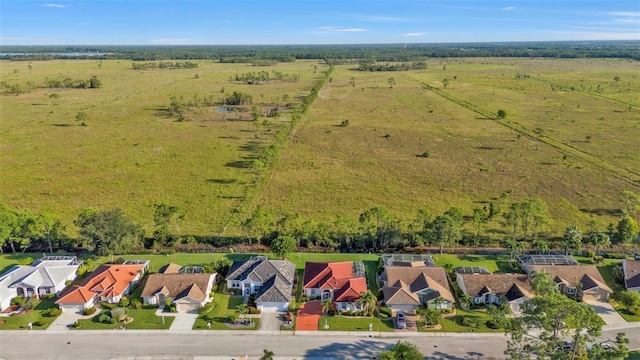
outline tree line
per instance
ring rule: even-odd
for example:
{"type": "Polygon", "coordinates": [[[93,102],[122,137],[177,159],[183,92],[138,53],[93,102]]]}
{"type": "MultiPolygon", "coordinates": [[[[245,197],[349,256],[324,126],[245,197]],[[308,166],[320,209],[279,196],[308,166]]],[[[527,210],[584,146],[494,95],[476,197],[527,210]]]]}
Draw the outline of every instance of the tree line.
{"type": "MultiPolygon", "coordinates": [[[[140,249],[169,248],[182,244],[204,243],[222,246],[240,244],[274,246],[281,248],[283,240],[288,245],[293,238],[295,248],[322,248],[332,251],[376,252],[426,246],[437,247],[441,251],[459,246],[496,246],[495,241],[489,243],[483,234],[491,223],[499,228],[491,228],[504,236],[496,244],[516,254],[526,249],[543,253],[556,249],[564,250],[568,254],[582,252],[583,247],[593,247],[594,253],[611,245],[640,244],[638,223],[630,216],[640,210],[640,195],[625,191],[628,201],[622,209],[623,215],[616,225],[612,224],[605,230],[600,230],[595,222],[590,222],[584,234],[577,225],[568,225],[563,234],[555,239],[547,234],[543,237],[539,235],[551,221],[544,201],[540,199],[527,199],[523,201],[474,208],[472,214],[465,214],[460,207],[452,207],[441,214],[432,214],[426,209],[417,210],[415,218],[407,220],[394,216],[386,207],[378,206],[362,212],[357,219],[339,216],[333,221],[321,222],[295,214],[276,215],[263,206],[257,206],[250,216],[240,222],[245,241],[223,239],[219,242],[205,238],[198,240],[191,236],[181,234],[180,229],[186,218],[186,211],[173,204],[161,203],[154,204],[153,232],[149,235],[119,208],[103,210],[90,208],[82,211],[74,222],[79,235],[75,240],[68,236],[59,216],[49,212],[35,214],[25,209],[16,210],[0,203],[0,248],[24,252],[30,249],[84,247],[101,254],[121,254],[140,249]]],[[[274,144],[264,150],[260,158],[265,169],[269,168],[277,158],[279,146],[274,144]]]]}
{"type": "Polygon", "coordinates": [[[19,84],[10,84],[4,80],[0,82],[0,88],[4,89],[4,94],[19,95],[23,93],[27,93],[36,88],[52,88],[75,89],[96,89],[102,87],[102,83],[97,76],[93,76],[89,79],[73,79],[68,77],[55,79],[45,78],[44,83],[37,84],[32,82],[27,82],[26,87],[19,84]]]}
{"type": "Polygon", "coordinates": [[[292,62],[298,59],[321,59],[343,61],[354,59],[375,59],[379,62],[401,62],[422,61],[429,58],[468,57],[582,58],[623,58],[640,60],[640,43],[632,41],[567,41],[559,42],[470,43],[412,44],[294,45],[278,46],[264,45],[212,46],[88,46],[0,46],[0,53],[5,53],[2,58],[17,61],[48,60],[67,57],[63,53],[73,53],[73,59],[127,59],[137,61],[158,61],[191,59],[210,60],[223,63],[257,63],[263,61],[292,62]],[[96,56],[97,52],[105,54],[101,56],[96,56]],[[88,53],[80,56],[76,53],[88,53]]]}
{"type": "Polygon", "coordinates": [[[242,82],[246,84],[255,84],[267,82],[275,80],[275,81],[296,82],[299,80],[300,76],[301,75],[293,73],[294,74],[285,73],[274,70],[270,73],[266,71],[253,72],[249,72],[241,74],[235,74],[235,76],[229,78],[230,81],[237,81],[242,82]]]}

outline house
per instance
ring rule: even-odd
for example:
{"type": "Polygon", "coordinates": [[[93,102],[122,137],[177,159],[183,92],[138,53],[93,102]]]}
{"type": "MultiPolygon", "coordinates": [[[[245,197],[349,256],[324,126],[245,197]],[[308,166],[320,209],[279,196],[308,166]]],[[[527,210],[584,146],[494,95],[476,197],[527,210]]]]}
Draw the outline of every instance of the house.
{"type": "Polygon", "coordinates": [[[211,300],[209,295],[217,274],[197,273],[182,271],[180,266],[172,263],[162,268],[160,273],[149,275],[144,286],[141,296],[145,304],[157,304],[161,305],[165,304],[166,299],[170,299],[176,306],[177,312],[188,312],[192,313],[197,312],[199,308],[211,300]]]}
{"type": "Polygon", "coordinates": [[[337,310],[344,311],[361,311],[362,307],[357,303],[360,297],[360,293],[367,291],[367,282],[365,277],[364,264],[361,262],[307,262],[305,268],[303,286],[303,293],[309,297],[321,297],[322,300],[331,299],[336,305],[337,310]]]}
{"type": "Polygon", "coordinates": [[[263,256],[256,256],[244,261],[234,261],[226,277],[227,289],[231,291],[235,290],[241,295],[247,297],[255,293],[255,301],[258,308],[264,311],[287,311],[292,296],[295,273],[295,265],[289,261],[283,260],[270,260],[263,256]]]}
{"type": "Polygon", "coordinates": [[[607,301],[613,291],[607,286],[605,281],[596,266],[590,265],[526,265],[525,270],[531,279],[537,273],[546,272],[557,285],[561,293],[568,296],[580,298],[586,301],[593,300],[607,301]]]}
{"type": "Polygon", "coordinates": [[[128,295],[130,290],[140,279],[148,268],[149,261],[129,261],[122,264],[111,264],[101,265],[84,280],[80,285],[76,285],[61,294],[59,299],[56,302],[63,311],[69,311],[81,313],[85,308],[89,308],[94,306],[96,302],[104,301],[110,303],[118,303],[124,296],[128,295]]]}
{"type": "Polygon", "coordinates": [[[622,263],[622,266],[624,274],[624,280],[625,288],[628,290],[640,292],[640,259],[636,260],[629,260],[625,259],[622,263]]]}
{"type": "Polygon", "coordinates": [[[77,270],[81,263],[77,261],[76,257],[70,256],[46,256],[41,259],[28,266],[14,266],[0,277],[0,308],[3,310],[10,306],[11,299],[18,296],[27,297],[39,297],[46,294],[59,294],[67,285],[67,283],[72,281],[76,278],[77,270]]]}
{"type": "Polygon", "coordinates": [[[394,311],[414,312],[421,305],[431,308],[447,309],[451,309],[455,300],[450,290],[445,271],[442,267],[430,266],[425,266],[424,262],[414,262],[400,263],[396,262],[396,265],[385,266],[383,274],[383,292],[385,304],[394,311]]]}
{"type": "Polygon", "coordinates": [[[514,314],[519,312],[520,306],[523,302],[534,297],[531,291],[530,283],[527,275],[521,274],[505,274],[497,273],[493,274],[483,273],[458,273],[456,276],[456,281],[463,293],[469,296],[473,304],[493,304],[500,305],[505,299],[514,314]]]}

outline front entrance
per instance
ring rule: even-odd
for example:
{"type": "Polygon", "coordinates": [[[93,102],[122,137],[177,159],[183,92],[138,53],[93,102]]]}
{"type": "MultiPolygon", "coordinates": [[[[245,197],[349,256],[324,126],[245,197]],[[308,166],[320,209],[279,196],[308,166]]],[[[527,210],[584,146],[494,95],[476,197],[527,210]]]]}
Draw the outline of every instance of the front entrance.
{"type": "Polygon", "coordinates": [[[323,301],[328,299],[331,298],[331,292],[328,290],[323,290],[322,295],[322,299],[323,301]]]}

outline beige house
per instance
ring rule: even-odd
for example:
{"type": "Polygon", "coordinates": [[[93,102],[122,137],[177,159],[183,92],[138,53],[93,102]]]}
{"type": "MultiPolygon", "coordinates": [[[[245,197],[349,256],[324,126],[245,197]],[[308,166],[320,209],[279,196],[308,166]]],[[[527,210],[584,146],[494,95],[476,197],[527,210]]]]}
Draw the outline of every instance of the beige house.
{"type": "Polygon", "coordinates": [[[452,309],[455,299],[452,294],[449,287],[445,270],[441,267],[429,266],[425,266],[424,262],[412,262],[400,263],[396,262],[395,265],[385,266],[383,274],[383,292],[385,304],[394,311],[414,312],[421,305],[431,308],[448,309],[452,309]]]}
{"type": "Polygon", "coordinates": [[[640,260],[626,260],[626,259],[622,261],[622,266],[624,274],[624,283],[627,290],[640,292],[640,260]]]}
{"type": "Polygon", "coordinates": [[[161,273],[153,274],[149,275],[143,289],[141,296],[145,304],[153,304],[164,305],[166,300],[169,299],[175,304],[177,312],[185,312],[196,313],[201,306],[211,300],[209,295],[217,274],[198,273],[180,272],[181,268],[175,264],[169,264],[161,269],[161,273]]]}
{"type": "Polygon", "coordinates": [[[573,297],[581,298],[586,301],[593,300],[607,301],[613,291],[607,286],[605,281],[596,266],[588,265],[525,265],[525,270],[530,278],[535,274],[541,272],[546,272],[554,280],[562,294],[573,297]]]}
{"type": "Polygon", "coordinates": [[[467,273],[462,274],[458,273],[456,276],[457,283],[464,294],[468,295],[474,304],[494,304],[499,305],[506,300],[513,313],[518,313],[523,302],[534,297],[531,291],[530,283],[527,275],[521,274],[503,274],[499,273],[493,274],[467,273]]]}

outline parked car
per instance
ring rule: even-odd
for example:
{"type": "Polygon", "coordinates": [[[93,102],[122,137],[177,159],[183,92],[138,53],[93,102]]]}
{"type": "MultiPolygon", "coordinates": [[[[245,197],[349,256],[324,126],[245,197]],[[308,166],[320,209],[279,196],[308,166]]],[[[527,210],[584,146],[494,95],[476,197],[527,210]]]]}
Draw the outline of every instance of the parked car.
{"type": "Polygon", "coordinates": [[[398,312],[396,315],[396,327],[399,329],[406,329],[406,318],[404,313],[402,312],[398,312]]]}

